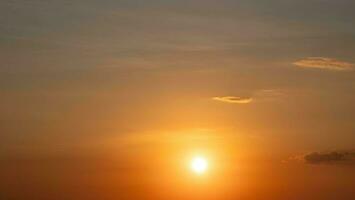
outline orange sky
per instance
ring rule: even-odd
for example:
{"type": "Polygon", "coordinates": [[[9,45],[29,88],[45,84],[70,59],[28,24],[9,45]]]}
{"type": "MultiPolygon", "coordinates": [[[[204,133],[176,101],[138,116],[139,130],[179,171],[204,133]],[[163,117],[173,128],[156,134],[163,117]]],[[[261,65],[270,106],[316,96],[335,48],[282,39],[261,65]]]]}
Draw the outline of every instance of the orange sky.
{"type": "Polygon", "coordinates": [[[355,3],[351,0],[267,0],[239,0],[153,1],[135,0],[65,0],[61,1],[21,0],[3,0],[0,4],[0,199],[22,200],[103,199],[107,200],[152,199],[271,200],[297,199],[312,200],[354,199],[355,132],[355,42],[354,13],[355,3]],[[200,177],[190,170],[190,161],[194,155],[203,155],[209,162],[208,170],[200,177]]]}

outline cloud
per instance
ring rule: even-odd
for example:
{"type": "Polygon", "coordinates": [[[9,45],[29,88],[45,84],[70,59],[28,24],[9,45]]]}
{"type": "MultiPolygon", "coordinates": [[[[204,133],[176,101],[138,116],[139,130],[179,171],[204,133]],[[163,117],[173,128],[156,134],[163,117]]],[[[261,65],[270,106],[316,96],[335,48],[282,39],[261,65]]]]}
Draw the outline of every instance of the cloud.
{"type": "Polygon", "coordinates": [[[346,164],[355,165],[355,150],[348,150],[346,151],[340,151],[320,152],[313,152],[302,155],[290,157],[288,160],[291,161],[300,161],[309,164],[342,164],[342,165],[346,164]]]}
{"type": "Polygon", "coordinates": [[[355,151],[346,151],[342,152],[338,151],[331,151],[333,152],[329,152],[323,153],[315,152],[307,154],[304,156],[304,160],[306,163],[313,164],[331,164],[344,163],[342,164],[350,163],[355,164],[355,151]]]}
{"type": "Polygon", "coordinates": [[[272,101],[281,99],[286,96],[286,91],[277,89],[260,89],[262,90],[257,90],[251,93],[251,95],[243,96],[220,96],[212,97],[212,100],[218,101],[226,103],[239,104],[245,104],[250,103],[256,101],[272,101]]]}
{"type": "Polygon", "coordinates": [[[299,67],[308,68],[313,68],[329,70],[340,71],[351,71],[355,65],[355,64],[347,62],[341,61],[335,59],[322,57],[310,57],[294,62],[293,64],[299,67]]]}
{"type": "Polygon", "coordinates": [[[213,97],[212,99],[216,101],[224,102],[224,103],[241,104],[245,104],[250,103],[254,100],[250,97],[246,97],[230,96],[222,96],[220,97],[213,97]]]}
{"type": "Polygon", "coordinates": [[[284,98],[286,95],[287,97],[287,91],[278,89],[261,89],[263,90],[259,90],[255,92],[254,93],[253,98],[256,99],[265,101],[274,100],[278,100],[284,98]]]}

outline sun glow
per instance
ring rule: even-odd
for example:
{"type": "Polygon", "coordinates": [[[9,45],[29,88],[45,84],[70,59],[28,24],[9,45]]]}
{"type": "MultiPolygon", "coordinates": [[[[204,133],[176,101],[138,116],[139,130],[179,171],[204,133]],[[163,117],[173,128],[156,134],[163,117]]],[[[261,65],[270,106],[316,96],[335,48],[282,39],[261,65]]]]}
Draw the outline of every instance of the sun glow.
{"type": "Polygon", "coordinates": [[[208,163],[206,159],[203,157],[194,157],[191,162],[191,169],[197,174],[202,174],[206,172],[204,171],[206,171],[208,167],[208,163]]]}

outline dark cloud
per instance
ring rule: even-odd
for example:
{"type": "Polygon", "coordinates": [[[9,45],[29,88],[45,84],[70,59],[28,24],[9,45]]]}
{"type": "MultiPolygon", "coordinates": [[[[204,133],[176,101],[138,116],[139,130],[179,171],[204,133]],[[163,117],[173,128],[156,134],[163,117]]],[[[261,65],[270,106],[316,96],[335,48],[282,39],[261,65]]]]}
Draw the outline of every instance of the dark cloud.
{"type": "Polygon", "coordinates": [[[355,164],[355,151],[334,151],[330,152],[326,152],[322,153],[318,152],[314,152],[307,154],[303,156],[303,160],[307,163],[312,164],[355,164]]]}

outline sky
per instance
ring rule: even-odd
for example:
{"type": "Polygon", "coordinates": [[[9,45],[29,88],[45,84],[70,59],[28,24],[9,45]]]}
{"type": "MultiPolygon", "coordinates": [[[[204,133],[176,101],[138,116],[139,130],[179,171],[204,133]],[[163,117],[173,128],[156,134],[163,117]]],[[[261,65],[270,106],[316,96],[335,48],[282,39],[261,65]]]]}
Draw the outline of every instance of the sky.
{"type": "Polygon", "coordinates": [[[128,199],[217,199],[273,200],[290,199],[317,200],[354,199],[355,175],[355,0],[190,0],[60,0],[1,0],[0,5],[0,178],[0,199],[23,200],[70,199],[128,199]],[[197,177],[185,168],[193,155],[203,155],[209,160],[210,168],[204,177],[197,177]]]}

